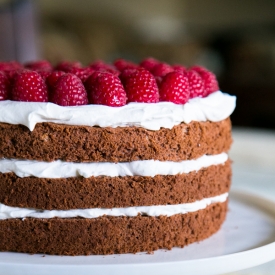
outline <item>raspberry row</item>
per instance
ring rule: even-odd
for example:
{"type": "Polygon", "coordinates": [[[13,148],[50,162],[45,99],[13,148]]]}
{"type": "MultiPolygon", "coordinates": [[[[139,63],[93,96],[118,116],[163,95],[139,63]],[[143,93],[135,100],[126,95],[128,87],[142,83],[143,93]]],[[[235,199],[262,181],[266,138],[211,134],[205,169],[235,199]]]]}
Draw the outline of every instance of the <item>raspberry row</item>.
{"type": "Polygon", "coordinates": [[[101,61],[96,61],[87,66],[83,66],[78,62],[73,62],[63,61],[54,66],[49,62],[45,60],[30,62],[25,64],[21,64],[17,62],[0,62],[0,100],[9,100],[31,102],[51,102],[63,106],[71,106],[91,104],[98,104],[116,107],[123,106],[128,103],[133,102],[156,103],[162,101],[172,102],[176,104],[185,104],[189,99],[197,97],[205,97],[214,92],[219,90],[218,83],[214,74],[200,65],[187,68],[181,65],[171,65],[152,58],[146,58],[138,64],[122,59],[118,59],[111,64],[108,64],[101,61]]]}

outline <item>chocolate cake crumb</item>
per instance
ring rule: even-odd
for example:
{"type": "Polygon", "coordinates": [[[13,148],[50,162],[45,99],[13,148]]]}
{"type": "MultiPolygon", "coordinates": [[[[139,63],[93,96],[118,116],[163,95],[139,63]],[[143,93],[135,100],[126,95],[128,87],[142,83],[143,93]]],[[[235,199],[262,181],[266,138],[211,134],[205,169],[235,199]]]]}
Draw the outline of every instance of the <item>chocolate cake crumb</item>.
{"type": "Polygon", "coordinates": [[[162,128],[158,131],[153,131],[137,127],[128,127],[106,128],[83,126],[62,125],[51,123],[39,123],[32,132],[26,127],[22,125],[15,125],[0,123],[0,158],[23,159],[45,161],[52,161],[60,159],[64,161],[73,162],[126,162],[138,160],[147,160],[151,159],[163,161],[178,161],[194,159],[206,154],[213,155],[228,151],[232,142],[231,133],[231,123],[229,118],[219,122],[198,122],[194,121],[187,124],[182,123],[175,126],[171,129],[162,128]]]}
{"type": "Polygon", "coordinates": [[[170,249],[173,247],[183,247],[191,243],[200,241],[210,236],[219,230],[226,216],[227,208],[227,200],[226,202],[212,204],[205,209],[185,214],[179,214],[168,217],[167,216],[151,217],[146,216],[126,217],[117,217],[105,216],[93,219],[74,218],[66,219],[57,218],[47,219],[39,219],[33,218],[0,220],[0,251],[8,251],[64,255],[87,255],[94,254],[101,255],[123,253],[135,253],[143,251],[153,251],[161,248],[170,249]],[[47,226],[50,222],[51,226],[47,226]]]}

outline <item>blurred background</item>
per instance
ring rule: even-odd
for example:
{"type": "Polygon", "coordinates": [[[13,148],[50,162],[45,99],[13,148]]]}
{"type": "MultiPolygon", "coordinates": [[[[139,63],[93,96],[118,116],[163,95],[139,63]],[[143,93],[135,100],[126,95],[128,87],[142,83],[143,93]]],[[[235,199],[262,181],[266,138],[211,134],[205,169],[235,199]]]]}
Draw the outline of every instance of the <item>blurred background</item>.
{"type": "Polygon", "coordinates": [[[275,129],[275,1],[271,0],[162,0],[57,0],[0,0],[0,61],[15,60],[23,62],[39,59],[47,59],[55,63],[61,60],[80,60],[84,65],[99,59],[110,62],[119,57],[138,62],[146,57],[151,56],[169,63],[179,63],[187,66],[195,64],[203,65],[216,73],[222,91],[237,95],[238,99],[237,108],[232,117],[234,125],[275,129]]]}

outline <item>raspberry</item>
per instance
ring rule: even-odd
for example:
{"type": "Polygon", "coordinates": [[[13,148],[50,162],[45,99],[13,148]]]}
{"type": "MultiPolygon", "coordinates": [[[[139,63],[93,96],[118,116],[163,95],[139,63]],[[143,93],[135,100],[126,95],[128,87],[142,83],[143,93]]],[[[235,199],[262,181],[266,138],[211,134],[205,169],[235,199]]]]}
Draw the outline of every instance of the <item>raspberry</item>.
{"type": "Polygon", "coordinates": [[[174,69],[168,64],[164,63],[160,63],[156,65],[155,65],[153,69],[152,68],[151,72],[155,77],[163,77],[168,73],[174,71],[174,69]]]}
{"type": "Polygon", "coordinates": [[[7,100],[9,97],[9,80],[8,78],[4,73],[0,71],[0,101],[5,100],[7,100]]]}
{"type": "Polygon", "coordinates": [[[32,70],[39,71],[51,71],[53,69],[51,63],[49,61],[45,60],[41,60],[37,61],[29,62],[25,64],[25,68],[32,70]]]}
{"type": "Polygon", "coordinates": [[[17,74],[16,77],[15,75],[12,91],[12,99],[16,101],[35,102],[47,102],[48,100],[48,95],[47,88],[45,82],[42,77],[38,73],[34,71],[25,70],[17,74]]]}
{"type": "Polygon", "coordinates": [[[63,71],[54,71],[47,77],[46,81],[46,85],[47,84],[49,88],[54,88],[55,85],[58,80],[61,76],[65,74],[65,72],[63,71]]]}
{"type": "Polygon", "coordinates": [[[55,66],[55,68],[53,69],[60,71],[69,72],[67,71],[73,67],[80,68],[82,67],[80,62],[79,62],[63,61],[59,63],[55,66]]]}
{"type": "Polygon", "coordinates": [[[139,102],[154,103],[159,102],[159,96],[158,87],[156,81],[154,77],[149,71],[142,68],[139,68],[134,70],[128,74],[123,81],[123,82],[126,92],[128,98],[128,102],[139,102]]]}
{"type": "Polygon", "coordinates": [[[75,75],[80,78],[83,83],[84,83],[89,76],[95,71],[93,68],[89,67],[80,68],[74,67],[70,67],[72,68],[69,68],[67,72],[70,73],[74,74],[75,75]]]}
{"type": "Polygon", "coordinates": [[[190,98],[198,97],[202,97],[204,93],[204,83],[201,76],[195,71],[193,70],[189,70],[188,72],[187,70],[187,75],[189,83],[190,91],[190,98]]]}
{"type": "Polygon", "coordinates": [[[53,102],[52,101],[53,99],[53,95],[55,87],[55,86],[60,77],[64,75],[66,73],[63,71],[53,71],[46,79],[46,83],[48,88],[49,94],[49,101],[53,102]]]}
{"type": "Polygon", "coordinates": [[[64,106],[72,106],[83,105],[88,104],[88,100],[86,91],[84,86],[81,80],[75,75],[68,73],[66,73],[58,79],[55,85],[54,90],[52,97],[52,102],[59,105],[64,106]]]}
{"type": "Polygon", "coordinates": [[[120,73],[119,77],[123,85],[124,85],[125,81],[130,77],[130,75],[136,71],[136,69],[132,68],[128,68],[124,70],[122,70],[124,71],[120,73]]]}
{"type": "Polygon", "coordinates": [[[126,93],[122,84],[119,78],[115,75],[108,72],[97,71],[90,76],[85,83],[85,85],[88,94],[89,102],[93,104],[98,104],[110,106],[114,107],[125,106],[127,98],[126,93]]]}
{"type": "Polygon", "coordinates": [[[96,71],[108,72],[113,74],[117,76],[121,73],[112,65],[106,63],[100,60],[97,61],[95,61],[88,66],[96,71]]]}
{"type": "Polygon", "coordinates": [[[126,69],[135,68],[139,67],[138,66],[138,65],[132,62],[122,59],[117,59],[116,61],[115,59],[114,65],[118,71],[119,70],[121,72],[126,69]]]}
{"type": "Polygon", "coordinates": [[[51,73],[51,71],[43,70],[39,71],[37,71],[41,76],[44,80],[45,82],[47,78],[51,73]]]}
{"type": "Polygon", "coordinates": [[[148,58],[147,58],[142,61],[141,61],[139,65],[147,70],[151,72],[152,70],[155,66],[156,65],[160,63],[159,61],[151,57],[150,57],[148,58]]]}
{"type": "Polygon", "coordinates": [[[105,69],[108,70],[108,69],[112,70],[116,70],[116,69],[113,65],[105,63],[105,62],[101,60],[98,60],[94,62],[89,65],[89,67],[93,68],[95,70],[105,69]]]}
{"type": "Polygon", "coordinates": [[[186,71],[186,67],[179,64],[176,64],[171,67],[176,71],[185,72],[186,71]]]}
{"type": "Polygon", "coordinates": [[[214,92],[218,91],[219,89],[218,81],[217,80],[215,74],[209,71],[203,67],[199,66],[195,66],[191,68],[191,69],[199,73],[200,77],[201,76],[204,83],[204,90],[203,97],[205,97],[214,92]]]}
{"type": "Polygon", "coordinates": [[[207,69],[201,66],[196,65],[194,66],[193,66],[189,69],[192,70],[193,70],[200,74],[202,74],[208,71],[207,69]]]}
{"type": "Polygon", "coordinates": [[[171,72],[164,76],[160,86],[160,100],[163,101],[167,101],[172,102],[178,104],[183,104],[187,102],[189,98],[190,92],[188,78],[186,73],[183,73],[175,71],[171,72]]]}
{"type": "Polygon", "coordinates": [[[15,61],[10,61],[8,62],[0,62],[0,71],[4,71],[5,72],[13,70],[16,70],[22,68],[22,65],[19,63],[15,61]]]}

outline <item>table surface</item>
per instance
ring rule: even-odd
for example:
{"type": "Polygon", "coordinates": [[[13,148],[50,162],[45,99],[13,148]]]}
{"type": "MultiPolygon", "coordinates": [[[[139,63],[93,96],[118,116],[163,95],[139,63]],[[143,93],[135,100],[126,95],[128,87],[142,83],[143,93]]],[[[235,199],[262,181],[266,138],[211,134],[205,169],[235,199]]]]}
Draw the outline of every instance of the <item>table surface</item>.
{"type": "MultiPolygon", "coordinates": [[[[269,131],[241,128],[233,128],[233,137],[234,141],[230,155],[230,156],[233,161],[233,181],[232,188],[236,188],[250,191],[248,192],[257,194],[275,201],[275,131],[269,131]]],[[[266,264],[252,268],[232,273],[225,275],[253,275],[258,275],[262,274],[269,275],[275,275],[275,260],[266,264]]]]}

